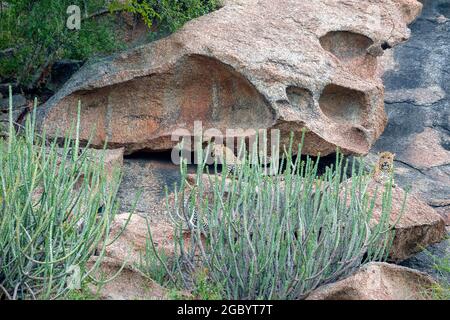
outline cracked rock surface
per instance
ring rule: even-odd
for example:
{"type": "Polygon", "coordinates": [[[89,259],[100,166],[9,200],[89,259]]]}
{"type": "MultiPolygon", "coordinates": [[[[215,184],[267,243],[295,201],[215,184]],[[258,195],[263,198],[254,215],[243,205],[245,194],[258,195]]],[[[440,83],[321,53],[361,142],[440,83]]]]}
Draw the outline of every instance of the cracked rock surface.
{"type": "MultiPolygon", "coordinates": [[[[82,139],[87,140],[95,128],[93,145],[102,146],[107,139],[111,147],[124,147],[127,154],[137,150],[158,151],[171,149],[178,141],[171,141],[171,134],[177,129],[188,129],[192,134],[194,121],[202,121],[203,129],[215,128],[225,135],[225,129],[281,129],[283,142],[289,140],[289,131],[294,131],[296,139],[300,140],[302,127],[309,129],[303,152],[311,155],[333,153],[338,146],[346,153],[366,154],[385,128],[384,93],[378,62],[385,49],[406,41],[411,34],[407,26],[417,17],[422,7],[417,0],[379,0],[374,6],[371,2],[356,0],[312,0],[308,1],[288,0],[227,0],[221,9],[187,23],[180,31],[166,38],[85,66],[71,78],[59,92],[40,108],[39,121],[49,134],[64,133],[76,118],[77,102],[82,101],[82,139]]],[[[242,136],[243,132],[236,132],[230,136],[242,136]]]]}

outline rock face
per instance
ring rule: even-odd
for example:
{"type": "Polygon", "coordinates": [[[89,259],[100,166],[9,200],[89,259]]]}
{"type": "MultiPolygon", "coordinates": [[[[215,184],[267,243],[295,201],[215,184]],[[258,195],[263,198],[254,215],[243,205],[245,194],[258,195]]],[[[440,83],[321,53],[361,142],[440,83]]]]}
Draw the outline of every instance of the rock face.
{"type": "MultiPolygon", "coordinates": [[[[446,234],[445,222],[439,214],[428,205],[413,195],[407,195],[404,211],[402,216],[402,209],[405,196],[405,191],[398,186],[392,190],[392,209],[390,219],[391,226],[395,224],[395,235],[389,257],[389,259],[396,262],[402,261],[421,251],[426,247],[430,245],[441,241],[445,238],[446,234]]],[[[368,194],[373,195],[377,194],[373,216],[374,220],[379,221],[382,211],[382,199],[380,186],[376,183],[372,182],[368,188],[368,194]]]]}
{"type": "MultiPolygon", "coordinates": [[[[27,105],[29,103],[23,95],[13,95],[12,98],[12,104],[13,110],[15,110],[21,107],[23,107],[27,105]]],[[[9,98],[8,96],[0,100],[0,112],[7,112],[9,109],[9,98]]]]}
{"type": "MultiPolygon", "coordinates": [[[[131,266],[135,263],[139,263],[141,254],[144,254],[146,249],[146,242],[149,237],[147,223],[148,220],[136,214],[131,215],[123,213],[116,216],[111,228],[111,232],[110,235],[112,240],[120,234],[120,236],[116,241],[106,248],[106,256],[122,262],[127,261],[131,266]],[[128,218],[130,218],[128,224],[126,225],[128,218]],[[122,229],[126,226],[125,230],[122,229]]],[[[155,246],[159,250],[163,250],[168,254],[173,253],[174,247],[173,235],[174,233],[173,227],[170,223],[159,221],[155,223],[149,220],[150,228],[155,246]]]]}
{"type": "MultiPolygon", "coordinates": [[[[137,150],[170,150],[177,142],[170,139],[175,129],[188,129],[192,135],[194,121],[202,121],[203,129],[216,128],[224,135],[226,129],[280,129],[285,142],[292,130],[299,140],[302,128],[308,129],[304,154],[330,154],[339,146],[346,153],[366,154],[386,125],[383,99],[384,91],[377,60],[385,48],[392,47],[408,39],[411,32],[407,27],[421,11],[421,4],[415,0],[381,0],[375,5],[359,0],[335,0],[307,1],[289,0],[271,1],[235,0],[225,2],[221,9],[188,23],[178,32],[169,37],[84,67],[51,99],[40,110],[40,124],[53,136],[58,129],[63,132],[75,118],[78,100],[82,101],[82,138],[87,139],[92,130],[96,130],[94,144],[101,145],[106,140],[113,146],[124,146],[128,154],[137,150]]],[[[227,136],[242,136],[236,132],[227,136]]]]}
{"type": "Polygon", "coordinates": [[[384,263],[369,263],[361,268],[353,275],[343,280],[319,288],[310,294],[307,300],[422,300],[427,299],[427,291],[437,283],[432,278],[425,274],[405,267],[384,263]]]}
{"type": "Polygon", "coordinates": [[[391,151],[396,153],[396,183],[405,188],[411,186],[411,192],[436,209],[450,225],[450,65],[450,2],[446,0],[424,0],[423,14],[411,25],[412,35],[411,40],[389,51],[383,58],[385,73],[383,78],[386,89],[386,108],[389,119],[387,128],[373,148],[371,154],[381,151],[391,151]]]}

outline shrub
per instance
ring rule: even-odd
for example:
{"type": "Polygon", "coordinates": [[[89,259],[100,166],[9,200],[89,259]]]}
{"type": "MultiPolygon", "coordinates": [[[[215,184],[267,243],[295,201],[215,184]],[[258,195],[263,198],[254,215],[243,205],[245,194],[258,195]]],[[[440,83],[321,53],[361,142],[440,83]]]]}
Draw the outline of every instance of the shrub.
{"type": "MultiPolygon", "coordinates": [[[[433,267],[436,271],[438,275],[437,278],[438,284],[432,287],[427,293],[427,297],[428,297],[434,300],[450,300],[450,281],[449,283],[450,275],[450,253],[447,251],[445,255],[439,257],[439,256],[433,254],[425,248],[425,252],[433,262],[433,267]]],[[[450,239],[446,238],[446,246],[450,245],[450,239]]]]}
{"type": "Polygon", "coordinates": [[[161,32],[174,32],[182,26],[188,21],[217,9],[218,5],[217,0],[129,0],[125,2],[120,2],[116,0],[112,2],[109,8],[111,11],[124,10],[140,15],[143,20],[151,29],[155,24],[159,28],[161,32]]]}
{"type": "Polygon", "coordinates": [[[121,173],[115,171],[112,179],[108,180],[102,159],[93,162],[87,149],[79,149],[78,134],[79,125],[76,126],[75,135],[64,140],[64,146],[59,148],[56,141],[46,142],[45,131],[39,136],[35,131],[34,114],[26,120],[23,136],[16,134],[11,118],[9,125],[9,133],[6,139],[0,138],[0,299],[50,299],[62,297],[78,284],[86,282],[97,269],[102,260],[106,246],[110,241],[108,237],[111,222],[118,207],[115,199],[121,173]],[[88,268],[87,261],[96,252],[98,256],[97,262],[88,268]]]}
{"type": "Polygon", "coordinates": [[[85,60],[95,54],[109,54],[124,46],[117,38],[114,25],[115,17],[111,15],[103,15],[99,17],[86,18],[86,14],[91,14],[105,8],[108,2],[107,0],[94,0],[90,1],[76,0],[42,0],[38,1],[20,0],[3,0],[0,12],[0,51],[4,49],[13,48],[15,54],[0,58],[0,75],[6,78],[16,78],[19,84],[30,86],[36,85],[43,73],[55,60],[64,58],[85,60]],[[69,5],[79,5],[82,11],[82,23],[81,30],[70,30],[65,26],[68,16],[66,12],[69,5]]]}
{"type": "Polygon", "coordinates": [[[154,23],[160,32],[150,35],[150,40],[158,39],[159,34],[166,35],[175,31],[187,21],[212,11],[216,8],[216,0],[130,0],[124,3],[119,1],[101,0],[42,0],[38,1],[20,0],[2,0],[0,4],[0,51],[7,49],[13,49],[14,53],[0,57],[0,76],[6,78],[15,78],[19,84],[30,87],[35,87],[42,79],[47,69],[58,59],[72,59],[85,60],[96,55],[107,55],[127,47],[125,43],[121,40],[118,31],[120,25],[116,15],[107,12],[128,11],[141,17],[150,28],[154,23]],[[69,5],[78,5],[82,13],[82,22],[80,30],[70,30],[65,26],[68,16],[66,12],[69,5]]]}
{"type": "MultiPolygon", "coordinates": [[[[199,165],[195,186],[186,187],[186,163],[181,164],[182,182],[175,190],[175,199],[173,204],[168,200],[168,211],[175,225],[175,253],[172,263],[163,265],[170,280],[180,287],[195,292],[203,289],[198,287],[198,270],[207,270],[200,284],[208,283],[217,285],[214,292],[226,299],[299,299],[305,297],[318,286],[336,281],[352,272],[362,264],[374,260],[385,260],[393,237],[388,218],[391,210],[391,182],[382,192],[383,201],[381,218],[377,224],[371,225],[375,198],[365,192],[371,179],[363,170],[363,165],[351,167],[351,181],[347,180],[348,164],[339,153],[334,165],[328,168],[323,176],[317,175],[319,159],[315,162],[310,158],[292,157],[292,142],[279,164],[272,160],[272,165],[286,170],[273,176],[266,176],[264,167],[258,163],[255,151],[246,152],[242,163],[228,182],[217,175],[217,162],[214,171],[215,175],[209,175],[211,190],[203,183],[202,175],[205,171],[205,165],[199,165]],[[190,229],[191,237],[187,244],[183,239],[183,226],[190,229]],[[200,223],[196,229],[191,228],[194,215],[200,223]],[[256,163],[252,163],[251,159],[256,159],[256,163]]],[[[199,150],[198,159],[203,160],[203,153],[199,150]]],[[[301,151],[302,143],[297,148],[301,151]]]]}

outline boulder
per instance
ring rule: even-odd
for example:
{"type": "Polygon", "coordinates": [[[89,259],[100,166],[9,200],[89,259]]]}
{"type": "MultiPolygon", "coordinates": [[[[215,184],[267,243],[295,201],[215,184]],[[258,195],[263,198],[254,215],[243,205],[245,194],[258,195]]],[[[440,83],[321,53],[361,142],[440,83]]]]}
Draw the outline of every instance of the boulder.
{"type": "Polygon", "coordinates": [[[445,265],[450,262],[450,228],[447,227],[447,239],[439,243],[434,244],[428,247],[423,251],[406,260],[401,262],[401,265],[407,267],[421,271],[426,273],[430,275],[435,279],[441,283],[445,284],[450,284],[450,272],[445,272],[445,265]]]}
{"type": "Polygon", "coordinates": [[[380,59],[384,73],[383,80],[386,91],[386,109],[389,119],[386,129],[371,151],[369,159],[375,159],[378,151],[390,151],[396,154],[396,182],[403,188],[411,187],[411,193],[427,203],[443,216],[450,226],[450,122],[449,118],[450,92],[450,66],[449,62],[450,42],[450,3],[446,0],[423,0],[423,12],[411,26],[412,36],[407,45],[394,47],[380,59]]]}
{"type": "Polygon", "coordinates": [[[123,166],[124,148],[119,148],[117,149],[112,149],[102,150],[90,149],[89,152],[90,152],[89,156],[91,160],[97,163],[103,162],[104,168],[108,179],[111,180],[113,177],[115,170],[122,170],[123,166]]]}
{"type": "Polygon", "coordinates": [[[433,278],[423,273],[404,267],[391,264],[373,262],[363,266],[354,274],[343,280],[320,287],[311,293],[306,300],[425,300],[430,299],[429,293],[431,288],[437,285],[433,278]]]}
{"type": "Polygon", "coordinates": [[[243,130],[258,129],[281,129],[281,142],[287,142],[290,132],[294,130],[296,142],[300,139],[302,129],[307,128],[306,142],[302,152],[313,155],[334,153],[337,146],[345,153],[366,154],[383,131],[387,121],[384,109],[384,90],[378,66],[378,58],[386,48],[393,47],[409,38],[410,32],[407,26],[420,13],[422,5],[417,0],[381,0],[375,5],[365,1],[353,0],[300,1],[295,0],[225,1],[219,10],[189,22],[182,29],[168,37],[97,62],[87,64],[64,85],[61,90],[40,108],[39,123],[51,135],[65,131],[76,118],[77,102],[82,101],[82,138],[87,140],[92,129],[96,129],[93,143],[101,147],[106,139],[112,147],[123,146],[126,153],[142,150],[159,151],[172,149],[178,142],[172,134],[193,135],[194,121],[201,121],[203,130],[215,128],[214,136],[240,137],[247,134],[243,130]],[[227,134],[226,129],[239,130],[227,134]]]}
{"type": "MultiPolygon", "coordinates": [[[[431,207],[413,195],[407,195],[404,210],[402,211],[405,195],[405,191],[398,186],[392,189],[392,209],[390,217],[390,225],[395,225],[394,230],[395,234],[389,258],[392,261],[399,262],[408,258],[432,244],[442,241],[446,236],[446,231],[445,222],[439,214],[431,207]]],[[[376,195],[375,205],[373,215],[373,223],[379,222],[382,212],[382,199],[381,195],[383,188],[379,183],[371,182],[367,190],[368,194],[372,197],[376,195]]]]}
{"type": "MultiPolygon", "coordinates": [[[[111,227],[110,237],[113,239],[120,234],[119,238],[116,241],[106,248],[106,256],[122,262],[126,261],[128,265],[133,265],[140,262],[140,258],[141,254],[145,253],[147,240],[149,237],[147,223],[147,219],[137,214],[131,214],[123,213],[116,216],[111,227]],[[129,220],[127,225],[128,218],[129,220]]],[[[168,254],[172,254],[174,249],[173,232],[173,227],[170,223],[159,221],[156,223],[149,218],[150,229],[152,233],[152,238],[157,249],[162,250],[168,254]]]]}

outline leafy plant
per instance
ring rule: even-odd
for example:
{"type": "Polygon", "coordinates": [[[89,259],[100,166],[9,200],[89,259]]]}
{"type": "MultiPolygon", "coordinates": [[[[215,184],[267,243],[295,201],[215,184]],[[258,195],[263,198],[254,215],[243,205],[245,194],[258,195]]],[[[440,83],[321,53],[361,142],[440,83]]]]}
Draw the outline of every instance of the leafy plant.
{"type": "Polygon", "coordinates": [[[149,32],[149,39],[154,40],[175,31],[188,21],[199,16],[210,12],[217,7],[216,0],[129,0],[125,2],[121,1],[99,0],[42,0],[38,1],[20,0],[5,0],[0,2],[0,77],[16,79],[19,84],[31,88],[36,86],[42,81],[52,64],[59,59],[71,59],[86,60],[96,55],[107,55],[127,47],[120,37],[118,15],[110,14],[119,11],[127,11],[141,17],[149,27],[156,26],[157,32],[149,32]],[[81,30],[69,30],[66,26],[68,15],[66,11],[69,5],[76,5],[81,8],[81,30]],[[2,57],[1,51],[7,49],[13,50],[2,57]]]}
{"type": "Polygon", "coordinates": [[[212,282],[210,278],[208,269],[204,269],[202,270],[198,270],[194,277],[194,284],[193,288],[192,293],[196,299],[205,300],[222,300],[222,293],[223,289],[221,284],[212,282]]]}
{"type": "Polygon", "coordinates": [[[106,54],[111,53],[123,47],[122,43],[117,39],[114,26],[115,16],[111,15],[105,15],[97,16],[93,14],[106,7],[108,0],[61,0],[57,1],[49,0],[32,1],[26,0],[7,0],[1,2],[0,19],[0,51],[11,48],[14,53],[0,59],[0,76],[7,78],[16,78],[18,83],[22,85],[33,86],[37,84],[47,68],[55,61],[63,58],[84,60],[96,54],[106,54]],[[66,26],[68,15],[66,11],[69,5],[78,5],[82,11],[82,24],[80,30],[69,30],[66,26]]]}
{"type": "MultiPolygon", "coordinates": [[[[427,296],[434,300],[450,300],[450,285],[449,281],[450,277],[450,254],[448,253],[441,257],[439,257],[433,254],[426,249],[425,248],[425,253],[432,259],[433,263],[433,268],[437,271],[438,275],[437,280],[438,284],[434,286],[427,291],[427,296]]],[[[447,245],[450,244],[450,239],[447,238],[447,245]]]]}
{"type": "Polygon", "coordinates": [[[99,294],[93,291],[87,287],[88,285],[87,283],[83,283],[79,289],[75,289],[71,290],[64,296],[63,297],[64,300],[98,300],[99,298],[99,294]]]}
{"type": "MultiPolygon", "coordinates": [[[[184,160],[180,168],[183,177],[181,185],[175,188],[175,199],[173,205],[168,201],[168,211],[175,223],[175,254],[172,266],[164,265],[173,283],[192,292],[198,290],[198,271],[208,269],[201,282],[220,285],[220,295],[227,299],[297,299],[305,297],[318,286],[336,281],[354,271],[362,264],[369,261],[386,259],[393,237],[392,229],[389,225],[392,196],[392,181],[373,196],[366,192],[371,178],[363,170],[363,165],[351,167],[351,180],[347,180],[348,164],[339,153],[334,166],[327,168],[323,177],[317,174],[319,160],[315,161],[308,157],[305,162],[299,157],[293,158],[291,141],[280,163],[272,158],[271,166],[278,168],[287,168],[274,176],[268,176],[257,151],[243,152],[245,156],[230,180],[219,178],[216,162],[213,176],[209,175],[209,190],[203,181],[202,175],[207,169],[202,151],[198,151],[199,166],[195,186],[186,185],[187,166],[184,160]],[[376,196],[382,196],[382,214],[377,224],[372,221],[376,196]],[[183,235],[183,225],[188,226],[191,234],[189,243],[185,243],[183,235]],[[192,221],[197,221],[197,227],[193,227],[192,221]]],[[[298,147],[301,153],[303,142],[298,147]]]]}
{"type": "Polygon", "coordinates": [[[124,10],[140,15],[149,28],[153,27],[155,24],[160,28],[164,29],[164,31],[173,32],[180,28],[188,21],[217,9],[218,5],[217,0],[129,0],[125,2],[117,1],[118,0],[112,2],[109,7],[111,11],[124,10]]]}
{"type": "MultiPolygon", "coordinates": [[[[161,250],[157,250],[153,245],[150,239],[147,239],[144,253],[140,253],[140,261],[136,264],[137,269],[147,276],[161,285],[164,286],[168,284],[169,280],[165,267],[170,264],[170,257],[165,251],[161,250]]],[[[147,220],[148,231],[149,229],[149,221],[147,220]]]]}
{"type": "MultiPolygon", "coordinates": [[[[73,135],[67,137],[62,148],[58,147],[57,141],[47,142],[45,131],[40,135],[35,131],[35,111],[27,120],[22,135],[16,134],[10,117],[8,138],[0,140],[0,299],[50,299],[62,297],[79,284],[91,279],[101,263],[106,247],[111,241],[108,236],[112,220],[118,208],[116,196],[120,178],[120,172],[116,170],[112,178],[108,180],[102,157],[92,156],[88,149],[79,149],[79,119],[73,135]],[[88,261],[93,254],[98,255],[96,262],[89,268],[88,261]]],[[[10,114],[12,114],[12,94],[10,88],[10,114]]]]}

